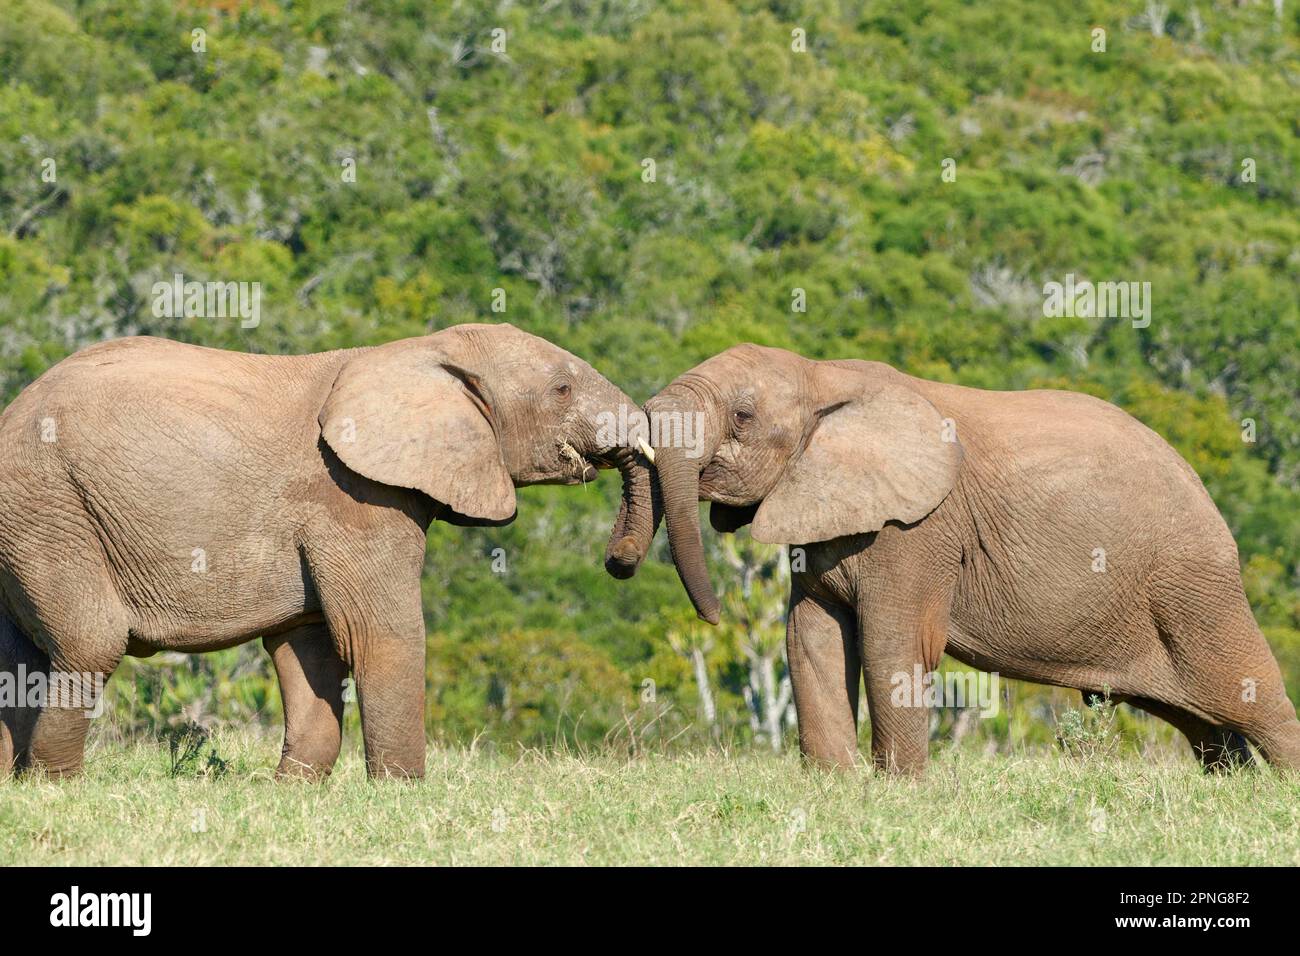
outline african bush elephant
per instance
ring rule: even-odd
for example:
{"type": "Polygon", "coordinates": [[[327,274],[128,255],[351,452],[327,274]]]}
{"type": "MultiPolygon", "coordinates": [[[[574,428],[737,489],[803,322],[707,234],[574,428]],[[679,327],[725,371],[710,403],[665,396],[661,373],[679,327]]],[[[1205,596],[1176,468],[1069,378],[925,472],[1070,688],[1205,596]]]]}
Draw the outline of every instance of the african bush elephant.
{"type": "MultiPolygon", "coordinates": [[[[147,656],[161,650],[198,652],[230,647],[261,636],[277,670],[287,714],[281,774],[320,775],[329,771],[339,754],[343,683],[350,671],[357,687],[368,773],[418,778],[424,771],[425,636],[419,586],[428,526],[435,518],[463,524],[504,524],[516,514],[515,485],[586,482],[605,466],[622,471],[626,502],[650,497],[648,468],[626,447],[597,444],[597,418],[632,402],[585,362],[544,340],[504,325],[464,325],[384,345],[301,356],[268,356],[214,350],[153,338],[127,338],[89,347],[51,368],[13,401],[0,420],[0,672],[110,675],[125,655],[147,656]]],[[[88,722],[83,708],[29,705],[0,711],[0,775],[28,765],[59,775],[80,769],[88,722]]]]}
{"type": "MultiPolygon", "coordinates": [[[[921,380],[874,361],[812,361],[784,350],[741,344],[683,374],[647,403],[655,468],[673,560],[700,617],[716,623],[720,611],[702,556],[697,501],[709,500],[714,528],[728,533],[752,522],[752,537],[763,542],[804,546],[805,569],[793,572],[786,643],[803,755],[813,761],[842,766],[855,760],[859,674],[864,677],[876,766],[910,773],[922,769],[927,757],[928,712],[924,706],[897,706],[890,692],[901,676],[934,669],[944,651],[966,664],[1010,677],[1111,695],[1164,718],[1187,736],[1208,769],[1250,758],[1240,733],[1277,767],[1300,769],[1300,723],[1243,592],[1234,540],[1194,471],[1155,433],[1104,400],[1065,391],[993,392],[921,380]],[[695,450],[670,440],[694,412],[703,427],[695,450]]],[[[646,549],[656,526],[634,510],[619,517],[634,532],[610,538],[611,571],[624,576],[646,549]]]]}

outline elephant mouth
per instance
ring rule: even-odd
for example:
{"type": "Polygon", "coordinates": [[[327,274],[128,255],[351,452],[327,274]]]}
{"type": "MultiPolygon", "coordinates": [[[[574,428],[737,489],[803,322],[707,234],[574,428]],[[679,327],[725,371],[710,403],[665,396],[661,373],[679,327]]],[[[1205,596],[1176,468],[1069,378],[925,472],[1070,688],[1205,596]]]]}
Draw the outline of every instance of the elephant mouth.
{"type": "Polygon", "coordinates": [[[518,480],[518,485],[548,485],[571,486],[582,485],[595,481],[599,475],[599,468],[584,458],[580,461],[566,464],[563,470],[555,474],[533,477],[524,477],[518,480]]]}
{"type": "Polygon", "coordinates": [[[564,484],[571,485],[584,484],[596,480],[599,474],[599,467],[586,458],[582,457],[575,465],[575,473],[564,480],[564,484]]]}
{"type": "Polygon", "coordinates": [[[589,483],[597,479],[601,468],[612,468],[612,463],[605,461],[600,455],[583,454],[566,441],[561,441],[556,445],[560,463],[555,473],[530,483],[570,486],[589,483]]]}

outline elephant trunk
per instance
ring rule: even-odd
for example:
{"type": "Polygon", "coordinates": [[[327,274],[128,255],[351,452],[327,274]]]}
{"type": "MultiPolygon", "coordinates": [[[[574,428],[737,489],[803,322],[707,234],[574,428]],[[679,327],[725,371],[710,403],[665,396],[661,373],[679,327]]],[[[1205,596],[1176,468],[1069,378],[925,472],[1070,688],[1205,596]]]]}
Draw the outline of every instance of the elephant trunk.
{"type": "Polygon", "coordinates": [[[704,459],[691,460],[680,447],[656,447],[656,469],[661,489],[669,543],[673,560],[681,580],[700,619],[716,625],[720,618],[720,605],[712,586],[704,559],[699,517],[700,464],[704,459]]]}
{"type": "Polygon", "coordinates": [[[663,515],[662,497],[651,478],[650,469],[632,448],[621,447],[611,455],[610,460],[622,477],[622,498],[619,511],[610,536],[605,555],[605,568],[613,576],[622,580],[633,576],[647,553],[663,515]]]}

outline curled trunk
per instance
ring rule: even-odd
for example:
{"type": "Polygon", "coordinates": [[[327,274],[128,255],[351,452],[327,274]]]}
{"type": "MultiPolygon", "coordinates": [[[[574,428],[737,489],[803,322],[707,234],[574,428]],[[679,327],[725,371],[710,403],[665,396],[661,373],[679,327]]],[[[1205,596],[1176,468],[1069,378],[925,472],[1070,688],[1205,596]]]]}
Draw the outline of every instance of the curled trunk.
{"type": "Polygon", "coordinates": [[[649,549],[662,517],[663,510],[661,496],[652,479],[650,469],[630,448],[620,448],[611,455],[610,462],[619,470],[623,484],[620,508],[607,545],[605,563],[606,570],[616,578],[624,579],[633,576],[649,549]]]}

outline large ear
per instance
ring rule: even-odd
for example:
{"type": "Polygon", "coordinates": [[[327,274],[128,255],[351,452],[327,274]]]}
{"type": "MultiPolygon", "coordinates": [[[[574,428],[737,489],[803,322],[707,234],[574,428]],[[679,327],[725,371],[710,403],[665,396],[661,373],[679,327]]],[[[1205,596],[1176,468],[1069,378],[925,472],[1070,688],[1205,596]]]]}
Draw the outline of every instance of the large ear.
{"type": "Polygon", "coordinates": [[[327,444],[348,467],[373,481],[423,492],[462,515],[489,521],[506,521],[516,512],[515,491],[490,419],[492,405],[475,376],[448,361],[430,342],[411,338],[357,354],[342,367],[318,418],[327,444]]]}
{"type": "Polygon", "coordinates": [[[870,363],[838,364],[818,363],[813,378],[818,397],[818,417],[800,452],[795,452],[775,486],[760,505],[750,532],[757,541],[784,544],[805,544],[847,535],[877,531],[890,521],[915,522],[939,506],[955,483],[963,454],[951,422],[946,422],[935,407],[910,385],[907,378],[889,367],[870,363]]]}

